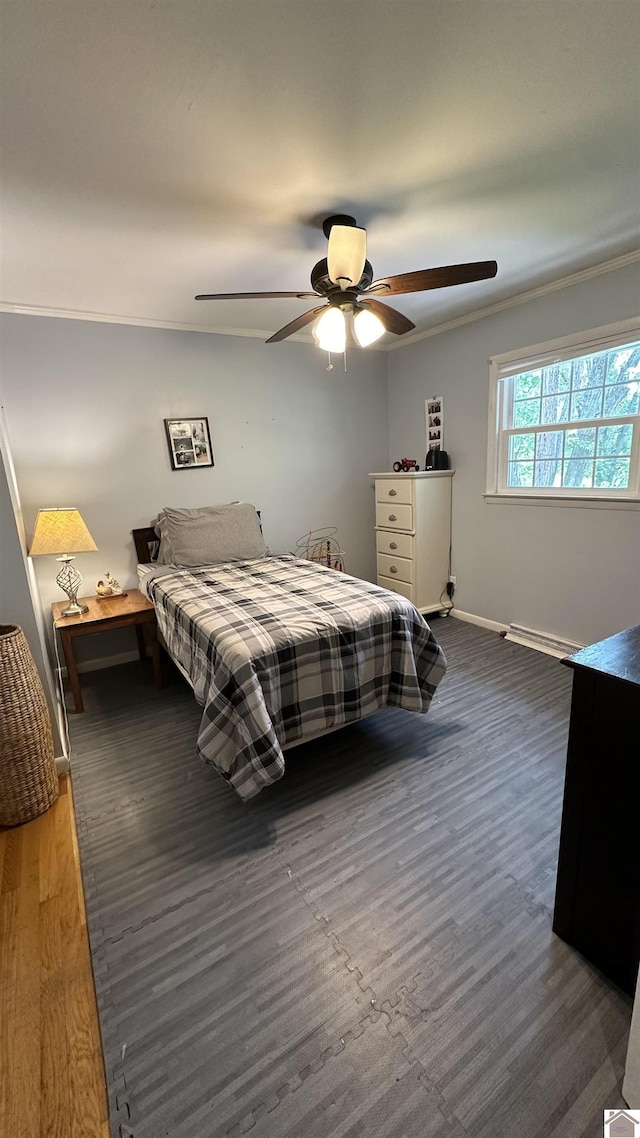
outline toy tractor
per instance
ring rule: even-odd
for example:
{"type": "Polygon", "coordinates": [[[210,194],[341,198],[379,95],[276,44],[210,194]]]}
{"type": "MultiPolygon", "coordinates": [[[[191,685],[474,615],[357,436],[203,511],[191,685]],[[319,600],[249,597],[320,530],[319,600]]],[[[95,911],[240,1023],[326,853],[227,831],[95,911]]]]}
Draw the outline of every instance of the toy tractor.
{"type": "Polygon", "coordinates": [[[411,471],[418,472],[419,468],[418,464],[414,459],[404,458],[400,461],[393,462],[393,468],[394,472],[409,472],[411,471]]]}

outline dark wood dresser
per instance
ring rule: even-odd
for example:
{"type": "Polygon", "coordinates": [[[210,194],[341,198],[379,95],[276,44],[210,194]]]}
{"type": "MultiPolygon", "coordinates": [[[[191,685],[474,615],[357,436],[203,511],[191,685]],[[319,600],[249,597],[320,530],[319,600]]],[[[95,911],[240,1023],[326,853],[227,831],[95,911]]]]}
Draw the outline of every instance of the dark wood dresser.
{"type": "Polygon", "coordinates": [[[555,933],[579,951],[627,993],[634,995],[640,957],[640,624],[586,648],[563,661],[574,673],[553,927],[555,933]]]}

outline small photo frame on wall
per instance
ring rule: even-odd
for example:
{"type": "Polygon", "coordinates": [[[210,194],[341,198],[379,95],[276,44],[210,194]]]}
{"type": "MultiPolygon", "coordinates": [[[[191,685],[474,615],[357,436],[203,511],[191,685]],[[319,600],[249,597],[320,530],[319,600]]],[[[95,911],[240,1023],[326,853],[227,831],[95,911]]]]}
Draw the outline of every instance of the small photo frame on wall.
{"type": "Polygon", "coordinates": [[[443,446],[443,426],[444,422],[443,403],[443,396],[436,396],[425,400],[426,438],[427,451],[432,450],[440,450],[443,446]]]}
{"type": "Polygon", "coordinates": [[[164,419],[172,470],[192,469],[202,467],[210,467],[214,465],[214,460],[207,417],[192,417],[194,418],[164,419]]]}

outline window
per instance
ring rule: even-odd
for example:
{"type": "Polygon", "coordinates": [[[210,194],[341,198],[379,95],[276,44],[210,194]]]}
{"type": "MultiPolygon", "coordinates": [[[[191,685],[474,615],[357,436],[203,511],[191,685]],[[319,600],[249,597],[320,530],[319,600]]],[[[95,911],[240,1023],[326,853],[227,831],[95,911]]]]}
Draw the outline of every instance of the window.
{"type": "Polygon", "coordinates": [[[491,399],[489,433],[487,494],[510,498],[599,499],[640,499],[640,321],[627,321],[491,359],[491,399]]]}

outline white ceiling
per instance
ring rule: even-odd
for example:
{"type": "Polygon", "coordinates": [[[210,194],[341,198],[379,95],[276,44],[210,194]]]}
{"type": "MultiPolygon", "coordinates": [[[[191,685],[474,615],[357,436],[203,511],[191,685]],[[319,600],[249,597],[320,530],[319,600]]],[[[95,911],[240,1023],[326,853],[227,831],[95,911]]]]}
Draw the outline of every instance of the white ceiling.
{"type": "Polygon", "coordinates": [[[392,299],[422,331],[555,279],[630,252],[640,245],[640,168],[639,7],[635,0],[244,0],[1,0],[2,237],[0,296],[1,302],[267,336],[314,304],[303,300],[194,302],[195,292],[308,289],[311,268],[327,251],[320,220],[332,212],[351,212],[368,231],[368,254],[376,276],[494,257],[500,267],[495,280],[392,299]]]}

